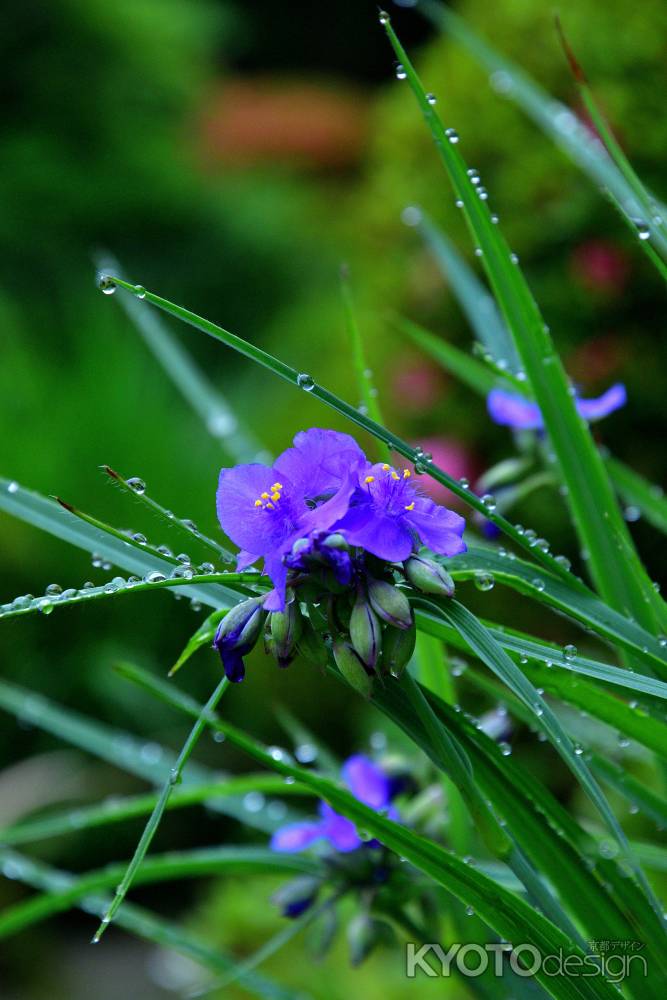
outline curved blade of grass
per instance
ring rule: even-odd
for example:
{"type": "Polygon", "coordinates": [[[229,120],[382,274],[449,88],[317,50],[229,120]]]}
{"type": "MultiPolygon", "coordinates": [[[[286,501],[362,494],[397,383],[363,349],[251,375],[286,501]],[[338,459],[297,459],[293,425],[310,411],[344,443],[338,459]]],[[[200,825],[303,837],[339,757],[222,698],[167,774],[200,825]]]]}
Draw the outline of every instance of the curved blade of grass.
{"type": "Polygon", "coordinates": [[[142,503],[153,513],[165,521],[172,527],[176,527],[211,551],[216,557],[224,562],[232,562],[236,560],[233,553],[200,531],[194,523],[188,519],[176,518],[173,514],[152,498],[143,489],[139,492],[133,488],[122,475],[107,465],[100,466],[107,474],[123,491],[142,503]]]}
{"type": "MultiPolygon", "coordinates": [[[[382,426],[314,381],[311,375],[297,371],[266,352],[198,315],[146,290],[144,297],[145,301],[180,319],[185,323],[218,340],[324,403],[378,439],[457,495],[468,505],[491,521],[520,547],[525,549],[537,562],[548,568],[557,576],[571,579],[572,585],[580,588],[584,592],[588,590],[583,582],[575,579],[547,552],[532,549],[515,526],[497,512],[488,510],[481,499],[434,464],[421,450],[412,447],[382,426]]],[[[106,276],[107,280],[115,282],[119,287],[135,295],[135,286],[114,276],[106,276]]]]}
{"type": "MultiPolygon", "coordinates": [[[[209,945],[182,928],[158,917],[143,908],[127,903],[117,918],[117,924],[139,937],[159,946],[171,949],[186,956],[196,963],[218,974],[237,968],[237,962],[216,947],[209,945]]],[[[6,865],[11,867],[13,878],[48,893],[57,893],[76,884],[77,877],[28,858],[15,852],[5,852],[6,865]]],[[[274,983],[257,973],[250,973],[243,977],[243,988],[264,1000],[297,1000],[296,994],[274,983]]],[[[83,898],[78,906],[86,913],[102,913],[108,901],[108,896],[93,893],[83,898]]]]}
{"type": "Polygon", "coordinates": [[[590,592],[583,594],[566,583],[541,569],[537,569],[519,559],[501,555],[495,550],[471,545],[466,553],[446,562],[446,568],[455,580],[475,579],[482,573],[490,574],[494,580],[504,583],[521,593],[562,612],[593,630],[599,635],[632,652],[635,658],[643,661],[662,676],[667,674],[666,650],[657,639],[634,622],[615,611],[590,592]]]}
{"type": "MultiPolygon", "coordinates": [[[[118,537],[116,530],[108,531],[101,521],[94,525],[86,522],[51,500],[12,481],[0,477],[0,510],[90,553],[98,553],[106,560],[130,573],[141,576],[157,571],[168,577],[173,570],[177,561],[146,551],[144,546],[132,545],[126,536],[118,537]]],[[[237,597],[220,584],[192,588],[185,583],[178,591],[184,595],[216,608],[236,603],[237,597]]]]}
{"type": "MultiPolygon", "coordinates": [[[[188,404],[198,416],[209,434],[221,443],[227,453],[237,462],[259,461],[263,462],[270,458],[269,454],[250,430],[233,410],[221,392],[213,386],[158,315],[141,308],[136,298],[119,297],[119,303],[133,325],[188,404]]],[[[112,270],[122,273],[117,261],[105,254],[97,263],[101,271],[112,270]]]]}
{"type": "Polygon", "coordinates": [[[650,788],[646,786],[613,761],[594,753],[592,757],[592,768],[606,783],[657,824],[659,829],[663,831],[667,824],[667,803],[650,788]]]}
{"type": "MultiPolygon", "coordinates": [[[[279,855],[267,848],[236,846],[226,846],[167,853],[147,858],[135,877],[138,884],[151,884],[166,881],[222,875],[287,874],[298,873],[316,875],[322,871],[321,865],[306,855],[279,855]]],[[[80,876],[69,886],[61,890],[27,900],[0,914],[0,939],[10,936],[57,913],[70,908],[92,893],[113,888],[123,876],[126,865],[113,864],[80,876]]],[[[0,860],[12,862],[14,852],[0,847],[0,860]]]]}
{"type": "Polygon", "coordinates": [[[660,531],[667,533],[667,501],[661,488],[650,483],[641,475],[620,461],[612,457],[606,457],[605,462],[611,479],[617,492],[625,503],[637,508],[643,518],[660,531]]]}
{"type": "Polygon", "coordinates": [[[654,910],[662,919],[663,911],[632,852],[626,837],[607,801],[584,761],[575,753],[573,745],[555,715],[530,682],[496,642],[479,620],[457,601],[451,600],[441,606],[442,613],[461,633],[475,653],[510,689],[533,714],[538,725],[546,734],[552,744],[576,778],[604,821],[643,889],[647,899],[654,910]]]}
{"type": "Polygon", "coordinates": [[[182,781],[183,771],[206,725],[205,716],[214,711],[229,685],[228,679],[224,676],[214,690],[190,732],[163,787],[157,802],[145,827],[135,852],[96,933],[93,938],[93,943],[98,942],[121,905],[147,852],[151,842],[156,832],[174,787],[182,781]]]}
{"type": "Polygon", "coordinates": [[[454,293],[479,343],[484,344],[497,363],[514,375],[521,371],[522,367],[515,345],[499,312],[496,303],[485,287],[465,262],[449,239],[423,212],[416,227],[454,293]]]}
{"type": "MultiPolygon", "coordinates": [[[[363,407],[373,421],[379,424],[383,423],[378,397],[377,390],[374,386],[371,371],[367,364],[362,337],[359,328],[356,316],[347,266],[343,265],[340,272],[342,296],[346,327],[352,350],[352,357],[356,379],[363,407]]],[[[390,460],[391,456],[388,446],[381,444],[382,460],[390,460]]]]}
{"type": "MultiPolygon", "coordinates": [[[[120,798],[111,798],[102,803],[63,810],[35,819],[24,820],[11,826],[0,829],[0,843],[8,846],[28,843],[106,826],[146,816],[152,812],[159,798],[159,794],[147,794],[120,798]]],[[[258,774],[193,784],[174,789],[166,808],[172,810],[203,804],[210,808],[211,801],[231,796],[235,797],[253,792],[276,795],[301,796],[311,794],[296,785],[287,787],[282,780],[271,775],[258,774]]]]}
{"type": "Polygon", "coordinates": [[[402,317],[396,317],[395,324],[398,329],[407,336],[419,347],[436,361],[449,373],[453,375],[482,397],[486,397],[497,383],[496,377],[490,369],[468,353],[459,349],[442,338],[438,337],[411,321],[402,317]]]}
{"type": "MultiPolygon", "coordinates": [[[[214,715],[208,715],[207,720],[211,727],[225,734],[229,740],[266,766],[309,787],[335,809],[369,832],[389,848],[408,860],[417,868],[474,909],[486,923],[509,940],[525,941],[535,945],[541,953],[558,945],[568,952],[580,954],[578,947],[545,917],[522,900],[444,849],[376,812],[357,800],[345,789],[320,775],[288,762],[282,757],[272,755],[251,737],[214,715]]],[[[136,668],[125,667],[125,676],[193,717],[198,717],[202,710],[192,700],[136,668]]],[[[582,993],[575,979],[562,978],[556,984],[537,974],[537,978],[558,998],[592,996],[591,992],[582,993]]],[[[598,981],[587,986],[587,991],[594,989],[607,998],[612,995],[609,986],[598,981]]]]}
{"type": "MultiPolygon", "coordinates": [[[[606,151],[568,107],[550,96],[518,66],[495,50],[471,28],[451,8],[433,0],[419,0],[419,6],[432,22],[445,30],[466,48],[491,74],[491,81],[497,80],[504,96],[518,104],[522,109],[594,182],[602,192],[607,192],[637,233],[634,220],[641,216],[641,205],[633,189],[606,151]]],[[[666,234],[657,231],[655,226],[650,241],[664,254],[667,244],[666,234]]]]}
{"type": "Polygon", "coordinates": [[[423,114],[456,195],[462,202],[466,220],[488,279],[515,345],[542,416],[568,492],[567,499],[580,540],[589,553],[591,574],[599,591],[614,608],[634,617],[651,631],[667,618],[667,609],[649,580],[637,554],[587,424],[578,414],[562,364],[529,287],[498,226],[493,224],[488,206],[478,195],[457,144],[452,144],[389,20],[385,18],[383,25],[396,57],[404,67],[408,83],[423,114]]]}
{"type": "MultiPolygon", "coordinates": [[[[6,681],[0,681],[0,707],[24,721],[130,774],[136,775],[154,786],[161,785],[168,777],[176,761],[176,753],[152,741],[140,740],[127,732],[89,719],[28,690],[6,681]]],[[[206,806],[216,812],[233,817],[248,826],[271,833],[279,823],[290,820],[283,815],[277,820],[273,818],[269,799],[258,808],[248,809],[242,795],[236,796],[230,795],[209,799],[206,806]]],[[[183,776],[183,786],[208,784],[220,779],[220,775],[197,763],[191,763],[183,776]]]]}

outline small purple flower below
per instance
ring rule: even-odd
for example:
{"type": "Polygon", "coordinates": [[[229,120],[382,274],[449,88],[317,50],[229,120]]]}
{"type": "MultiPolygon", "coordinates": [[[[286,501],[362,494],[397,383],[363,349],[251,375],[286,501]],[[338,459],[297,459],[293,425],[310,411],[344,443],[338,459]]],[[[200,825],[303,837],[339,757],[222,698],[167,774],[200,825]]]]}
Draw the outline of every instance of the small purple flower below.
{"type": "MultiPolygon", "coordinates": [[[[289,824],[277,830],[271,839],[271,848],[277,852],[294,853],[304,850],[318,840],[326,840],[335,851],[346,854],[364,845],[373,846],[377,841],[362,841],[353,822],[335,811],[326,802],[320,802],[320,819],[289,824]]],[[[356,799],[377,811],[381,810],[393,819],[398,819],[398,813],[391,803],[396,786],[380,767],[364,755],[358,754],[347,759],[342,768],[342,778],[356,799]]]]}
{"type": "MultiPolygon", "coordinates": [[[[493,389],[487,396],[487,409],[494,423],[516,429],[539,430],[544,426],[540,409],[536,403],[522,396],[499,389],[493,389]]],[[[576,398],[576,408],[582,418],[590,422],[599,420],[625,405],[627,398],[625,386],[620,382],[612,386],[597,398],[587,399],[576,398]]]]}

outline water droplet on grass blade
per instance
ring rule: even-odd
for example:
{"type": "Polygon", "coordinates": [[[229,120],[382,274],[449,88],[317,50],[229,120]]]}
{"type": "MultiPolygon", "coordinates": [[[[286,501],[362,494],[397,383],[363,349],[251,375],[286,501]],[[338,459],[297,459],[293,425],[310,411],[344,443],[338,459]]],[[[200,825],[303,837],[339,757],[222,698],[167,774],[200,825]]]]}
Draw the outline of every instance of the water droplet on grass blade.
{"type": "Polygon", "coordinates": [[[146,295],[146,290],[143,286],[139,285],[135,285],[133,290],[136,297],[140,299],[145,299],[146,295]]]}
{"type": "Polygon", "coordinates": [[[496,510],[497,504],[496,498],[491,494],[485,494],[481,497],[481,501],[486,510],[490,513],[492,513],[496,510]]]}
{"type": "Polygon", "coordinates": [[[132,477],[126,481],[127,485],[131,490],[139,495],[143,495],[146,490],[146,484],[143,480],[138,477],[132,477]]]}
{"type": "Polygon", "coordinates": [[[313,390],[315,383],[313,379],[309,374],[305,373],[300,373],[297,378],[297,385],[301,388],[308,392],[313,390]]]}
{"type": "Polygon", "coordinates": [[[407,74],[403,64],[398,63],[395,68],[395,75],[397,80],[406,80],[407,74]]]}
{"type": "Polygon", "coordinates": [[[455,144],[459,142],[459,136],[455,129],[451,128],[447,128],[445,131],[445,134],[451,144],[455,144]]]}
{"type": "Polygon", "coordinates": [[[422,211],[416,206],[406,206],[406,207],[401,214],[401,218],[404,224],[411,227],[419,225],[422,220],[422,211]]]}
{"type": "Polygon", "coordinates": [[[111,278],[111,277],[105,274],[98,275],[97,284],[98,288],[106,295],[111,295],[115,293],[117,287],[115,283],[111,278]]]}
{"type": "Polygon", "coordinates": [[[429,105],[434,106],[437,102],[437,97],[432,93],[428,93],[426,96],[426,100],[429,105]]]}
{"type": "Polygon", "coordinates": [[[495,581],[493,575],[489,573],[477,573],[474,579],[476,588],[483,592],[487,592],[494,588],[495,581]]]}

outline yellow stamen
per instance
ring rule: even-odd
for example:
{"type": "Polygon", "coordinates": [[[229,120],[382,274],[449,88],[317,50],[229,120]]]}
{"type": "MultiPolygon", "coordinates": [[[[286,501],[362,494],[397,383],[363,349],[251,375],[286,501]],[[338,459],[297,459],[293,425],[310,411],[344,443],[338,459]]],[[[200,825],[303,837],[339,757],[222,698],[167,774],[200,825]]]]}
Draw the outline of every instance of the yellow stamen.
{"type": "Polygon", "coordinates": [[[403,478],[409,478],[411,475],[410,469],[404,468],[403,471],[403,478]]]}
{"type": "Polygon", "coordinates": [[[405,506],[405,510],[407,511],[411,511],[413,510],[415,506],[415,502],[413,502],[408,505],[405,506]]]}
{"type": "Polygon", "coordinates": [[[270,502],[266,504],[266,509],[274,509],[274,505],[270,502]]]}
{"type": "Polygon", "coordinates": [[[255,507],[261,507],[263,506],[262,501],[261,499],[257,499],[254,504],[255,507]]]}
{"type": "Polygon", "coordinates": [[[389,471],[390,467],[390,465],[385,463],[385,464],[382,465],[382,470],[385,471],[389,471]]]}
{"type": "Polygon", "coordinates": [[[371,475],[370,475],[365,478],[364,483],[368,484],[372,483],[375,479],[375,477],[371,475]]]}
{"type": "Polygon", "coordinates": [[[394,471],[392,471],[391,476],[391,478],[395,480],[399,480],[400,478],[398,474],[394,471]]]}
{"type": "Polygon", "coordinates": [[[277,492],[272,493],[271,498],[273,501],[277,501],[281,499],[281,495],[280,493],[276,491],[277,492]]]}
{"type": "Polygon", "coordinates": [[[269,494],[268,492],[264,492],[260,495],[262,499],[268,500],[269,498],[269,494]]]}
{"type": "Polygon", "coordinates": [[[272,485],[271,489],[275,491],[277,490],[281,490],[284,488],[282,484],[277,482],[272,485]]]}

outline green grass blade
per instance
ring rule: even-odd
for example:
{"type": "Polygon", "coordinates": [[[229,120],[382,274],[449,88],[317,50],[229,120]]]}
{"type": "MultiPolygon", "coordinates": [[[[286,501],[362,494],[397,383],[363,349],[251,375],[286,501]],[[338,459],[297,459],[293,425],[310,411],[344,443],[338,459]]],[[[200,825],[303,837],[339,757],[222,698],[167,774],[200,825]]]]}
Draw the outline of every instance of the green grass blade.
{"type": "MultiPolygon", "coordinates": [[[[43,817],[25,820],[0,830],[0,844],[14,846],[102,827],[146,816],[154,810],[160,794],[146,794],[119,798],[113,797],[99,804],[61,810],[43,817]]],[[[296,786],[285,786],[281,779],[271,775],[258,774],[188,785],[174,790],[167,804],[167,810],[179,809],[202,804],[209,806],[212,801],[228,797],[245,796],[249,793],[280,795],[284,794],[302,796],[309,793],[296,786]]]]}
{"type": "MultiPolygon", "coordinates": [[[[545,948],[561,947],[568,952],[581,953],[575,943],[536,910],[487,876],[468,865],[444,849],[376,812],[352,797],[347,790],[320,775],[288,762],[282,756],[272,755],[253,739],[230,724],[210,714],[207,719],[212,728],[224,733],[228,739],[267,767],[306,785],[338,811],[375,836],[390,849],[404,857],[421,871],[474,909],[482,919],[498,933],[510,940],[521,940],[534,944],[543,954],[545,948]]],[[[157,696],[194,717],[201,715],[201,707],[193,704],[191,699],[141,671],[127,668],[126,675],[157,696]]],[[[608,985],[600,981],[591,982],[583,993],[575,979],[563,979],[547,984],[553,996],[567,1000],[572,997],[591,997],[594,989],[603,997],[613,996],[608,985]]],[[[539,980],[547,985],[546,976],[539,980]]]]}
{"type": "Polygon", "coordinates": [[[206,725],[206,716],[214,711],[229,685],[227,678],[223,677],[214,690],[189,734],[163,787],[157,802],[145,827],[133,857],[124,875],[93,939],[93,943],[98,942],[118,910],[131,886],[135,876],[143,861],[161,820],[174,787],[182,781],[183,771],[206,725]]]}
{"type": "Polygon", "coordinates": [[[596,774],[630,803],[655,822],[661,831],[667,826],[667,804],[665,800],[630,774],[626,770],[607,758],[594,754],[592,758],[592,767],[596,774]]]}
{"type": "MultiPolygon", "coordinates": [[[[40,695],[5,681],[0,681],[0,708],[61,740],[146,781],[153,786],[162,786],[176,763],[176,753],[152,741],[140,740],[123,730],[105,725],[57,704],[40,695]]],[[[243,795],[208,799],[207,806],[212,810],[239,820],[245,824],[270,833],[277,825],[270,808],[272,802],[267,799],[259,809],[247,809],[243,795]]],[[[183,787],[211,783],[220,779],[220,774],[196,763],[191,763],[183,776],[183,787]]],[[[283,816],[281,822],[290,819],[283,816]]]]}
{"type": "Polygon", "coordinates": [[[479,620],[457,601],[451,600],[441,607],[443,614],[461,633],[477,656],[502,680],[533,715],[537,724],[546,734],[552,744],[576,778],[599,813],[634,873],[653,909],[662,918],[662,910],[636,860],[632,855],[627,839],[610,806],[582,758],[576,754],[572,743],[555,715],[527,678],[496,642],[479,620]]]}
{"type": "MultiPolygon", "coordinates": [[[[503,95],[513,101],[569,156],[576,165],[593,180],[597,189],[609,193],[610,197],[630,223],[641,215],[641,205],[624,175],[588,129],[567,106],[554,99],[513,62],[498,53],[489,43],[474,32],[451,8],[433,0],[419,0],[420,7],[432,22],[447,32],[468,50],[502,87],[503,95]]],[[[650,238],[659,246],[662,254],[667,247],[667,235],[655,228],[650,238]]]]}
{"type": "Polygon", "coordinates": [[[541,411],[568,492],[567,499],[582,545],[588,550],[591,573],[599,592],[618,610],[633,616],[651,631],[666,617],[667,609],[653,588],[638,557],[587,424],[578,414],[562,364],[527,283],[498,226],[492,223],[488,204],[479,198],[457,144],[452,144],[388,18],[383,24],[396,57],[404,67],[408,83],[423,114],[457,198],[462,201],[467,224],[494,294],[516,347],[535,399],[541,411]]]}
{"type": "Polygon", "coordinates": [[[409,320],[399,317],[394,321],[397,328],[447,371],[482,397],[486,397],[497,383],[497,379],[489,368],[467,353],[452,345],[409,320]]]}
{"type": "MultiPolygon", "coordinates": [[[[216,947],[209,945],[181,927],[158,917],[143,908],[127,903],[117,918],[117,924],[127,931],[154,944],[173,950],[209,970],[218,974],[228,972],[238,967],[236,961],[216,947]]],[[[52,868],[14,852],[5,853],[6,866],[15,879],[48,893],[57,893],[77,883],[77,876],[52,868]]],[[[276,984],[258,973],[251,973],[243,977],[243,989],[265,1000],[298,1000],[295,993],[276,984]]],[[[93,893],[82,899],[79,907],[87,913],[102,914],[109,897],[93,893]]],[[[304,995],[299,992],[299,1000],[304,995]]]]}
{"type": "Polygon", "coordinates": [[[667,500],[664,495],[662,488],[651,484],[638,473],[620,461],[612,457],[606,457],[605,461],[612,482],[617,492],[624,502],[631,507],[635,508],[638,514],[660,531],[667,534],[667,500]]]}
{"type": "MultiPolygon", "coordinates": [[[[141,308],[137,298],[119,297],[119,304],[152,353],[193,411],[197,414],[208,433],[221,443],[228,455],[237,462],[267,461],[269,454],[253,433],[233,410],[221,392],[213,386],[158,315],[141,308]]],[[[107,256],[98,262],[102,271],[113,270],[122,273],[117,262],[107,256]]]]}

